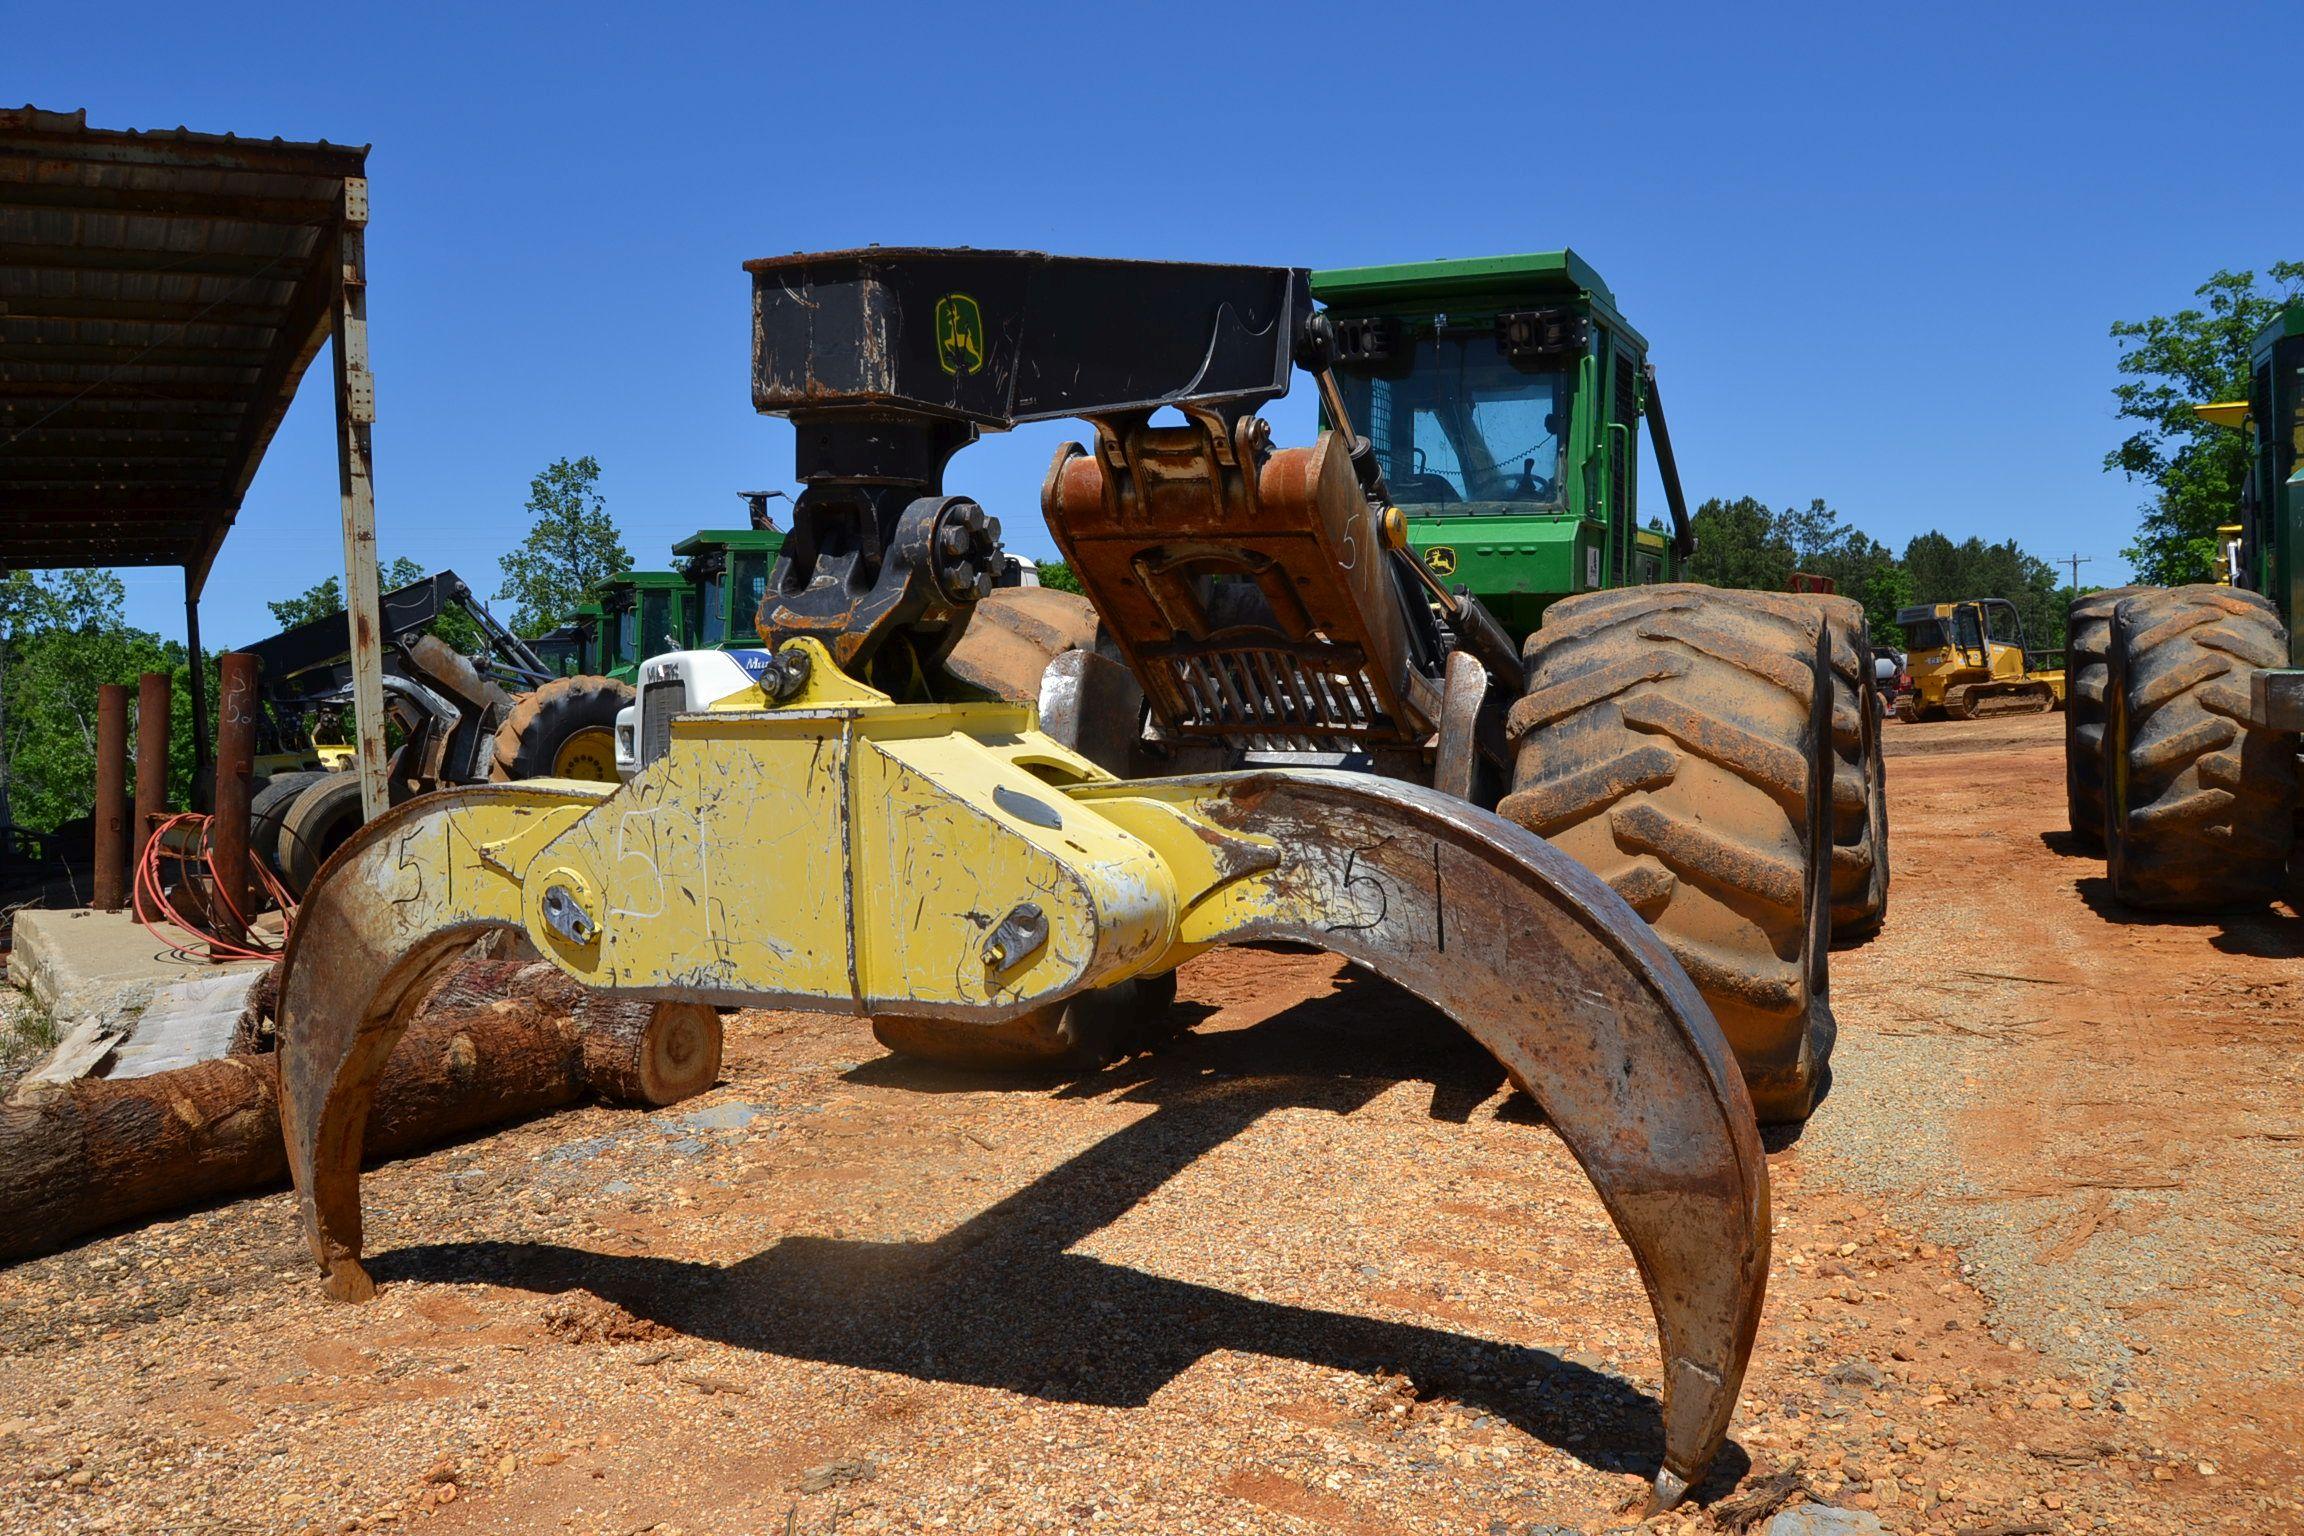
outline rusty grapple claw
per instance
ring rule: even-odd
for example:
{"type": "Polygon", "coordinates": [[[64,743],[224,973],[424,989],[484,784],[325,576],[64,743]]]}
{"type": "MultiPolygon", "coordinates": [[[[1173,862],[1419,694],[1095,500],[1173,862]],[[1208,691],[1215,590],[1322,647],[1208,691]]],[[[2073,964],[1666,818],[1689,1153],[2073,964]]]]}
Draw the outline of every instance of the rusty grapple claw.
{"type": "Polygon", "coordinates": [[[1119,782],[1041,733],[1024,705],[900,705],[846,677],[813,641],[807,684],[780,705],[763,694],[675,721],[665,751],[621,789],[542,780],[416,798],[366,828],[336,855],[306,900],[289,946],[281,1003],[283,1111],[304,1229],[334,1296],[364,1298],[358,1177],[364,1126],[378,1073],[423,982],[484,928],[514,925],[579,982],[641,997],[901,1015],[998,1027],[1091,990],[1164,975],[1204,948],[1255,940],[1299,940],[1363,963],[1445,1012],[1492,1051],[1581,1163],[1637,1261],[1661,1338],[1666,1452],[1654,1492],[1668,1506],[1704,1471],[1724,1438],[1760,1313],[1770,1243],[1766,1170],[1749,1102],[1725,1040],[1688,979],[1635,913],[1604,884],[1533,834],[1439,792],[1359,775],[1305,769],[1119,782]]]}

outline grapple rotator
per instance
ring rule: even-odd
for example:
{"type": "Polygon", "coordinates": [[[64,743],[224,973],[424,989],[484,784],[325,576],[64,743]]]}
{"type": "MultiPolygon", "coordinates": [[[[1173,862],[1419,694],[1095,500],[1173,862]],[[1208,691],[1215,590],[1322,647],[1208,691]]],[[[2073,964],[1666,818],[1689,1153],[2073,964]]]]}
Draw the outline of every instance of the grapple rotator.
{"type": "Polygon", "coordinates": [[[1584,1167],[1637,1261],[1661,1336],[1666,1450],[1654,1493],[1669,1505],[1702,1473],[1723,1441],[1759,1316],[1769,1249],[1767,1170],[1738,1066],[1703,1000],[1660,941],[1614,891],[1540,838],[1443,789],[1376,774],[1288,766],[1122,779],[1080,750],[1079,709],[1061,740],[1025,705],[964,698],[940,670],[998,558],[998,522],[942,485],[947,462],[981,430],[1065,415],[1093,421],[1098,444],[1060,454],[1046,501],[1066,551],[1124,561],[1162,623],[1105,616],[1155,715],[1273,707],[1221,694],[1208,658],[1239,642],[1206,614],[1211,574],[1254,587],[1292,665],[1264,676],[1295,713],[1251,720],[1271,742],[1357,741],[1373,757],[1439,734],[1442,774],[1480,752],[1478,707],[1452,709],[1444,607],[1399,602],[1379,505],[1356,480],[1348,441],[1272,453],[1254,411],[1286,389],[1313,319],[1303,274],[1286,269],[1068,260],[1027,254],[877,250],[754,262],[755,404],[794,420],[803,493],[758,621],[775,659],[753,691],[675,720],[622,787],[542,780],[425,795],[376,820],[338,853],[306,899],[289,948],[281,1001],[284,1114],[303,1224],[331,1295],[365,1298],[357,1169],[375,1079],[425,981],[488,929],[514,927],[578,982],[640,998],[831,1011],[999,1036],[1117,996],[1167,997],[1178,964],[1210,947],[1275,939],[1314,945],[1367,965],[1447,1013],[1495,1055],[1584,1167]],[[1179,408],[1183,427],[1151,425],[1160,406],[1179,408]]]}

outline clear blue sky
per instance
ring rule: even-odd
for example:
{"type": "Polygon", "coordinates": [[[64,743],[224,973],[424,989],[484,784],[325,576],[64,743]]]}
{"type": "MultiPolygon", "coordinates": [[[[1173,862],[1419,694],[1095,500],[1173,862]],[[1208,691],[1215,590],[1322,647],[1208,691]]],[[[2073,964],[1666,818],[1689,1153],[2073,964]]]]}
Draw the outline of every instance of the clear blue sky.
{"type": "MultiPolygon", "coordinates": [[[[741,518],[737,489],[790,485],[790,430],[749,409],[746,257],[874,242],[1021,246],[1084,254],[1331,265],[1573,247],[1599,268],[1654,349],[1690,494],[1826,500],[1892,546],[1929,527],[2095,556],[2083,579],[2115,580],[2143,491],[2098,468],[2117,439],[2109,321],[2175,309],[2211,271],[2304,256],[2304,222],[2286,178],[2295,121],[2278,72],[2304,41],[2304,11],[2292,6],[1751,7],[1710,5],[1272,8],[670,4],[379,7],[344,12],[188,6],[19,7],[0,46],[0,99],[89,112],[92,123],[372,143],[371,312],[381,546],[496,587],[496,557],[520,538],[528,479],[554,456],[591,454],[638,563],[664,565],[673,538],[741,518]]],[[[207,589],[205,638],[225,645],[270,631],[263,604],[341,567],[324,357],[275,443],[207,589]]],[[[959,457],[950,481],[1002,515],[1021,553],[1049,551],[1035,497],[1061,424],[990,440],[959,457]]],[[[134,620],[178,635],[181,589],[173,570],[127,574],[134,620]]],[[[1313,409],[1303,386],[1273,413],[1284,439],[1306,434],[1313,409]]]]}

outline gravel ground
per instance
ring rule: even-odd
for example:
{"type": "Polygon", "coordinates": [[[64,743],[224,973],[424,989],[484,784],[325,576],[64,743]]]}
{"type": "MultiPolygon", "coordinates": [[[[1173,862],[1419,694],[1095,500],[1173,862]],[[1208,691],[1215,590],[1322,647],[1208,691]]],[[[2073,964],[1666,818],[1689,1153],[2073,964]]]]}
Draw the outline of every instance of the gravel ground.
{"type": "MultiPolygon", "coordinates": [[[[1198,1029],[1160,1054],[1070,1084],[937,1073],[886,1060],[856,1021],[754,1012],[732,1022],[724,1084],[670,1113],[584,1108],[376,1170],[365,1185],[377,1301],[349,1308],[322,1299],[281,1193],[187,1214],[0,1272],[0,1531],[729,1533],[918,1531],[1593,1532],[1628,1529],[1658,1449],[1655,1341],[1633,1267],[1573,1162],[1460,1035],[1395,990],[1316,957],[1233,951],[1188,966],[1181,991],[1198,1029]]],[[[2039,840],[2061,817],[2060,788],[2040,751],[1938,752],[1895,768],[1897,903],[1883,937],[1835,959],[1840,1082],[1809,1130],[1772,1154],[1777,1269],[1731,1445],[1696,1504],[1648,1528],[1709,1533],[1730,1490],[1788,1471],[1796,1498],[1872,1511],[1891,1532],[2297,1531],[2294,1460],[2296,1201],[2293,955],[2219,927],[2124,927],[2086,905],[2087,866],[2039,840]]]]}

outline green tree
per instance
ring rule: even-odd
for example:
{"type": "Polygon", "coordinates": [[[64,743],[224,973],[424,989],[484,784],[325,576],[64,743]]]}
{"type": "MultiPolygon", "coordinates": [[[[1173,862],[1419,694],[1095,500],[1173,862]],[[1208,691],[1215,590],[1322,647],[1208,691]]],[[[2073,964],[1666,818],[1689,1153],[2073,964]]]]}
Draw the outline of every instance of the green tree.
{"type": "Polygon", "coordinates": [[[524,636],[540,635],[558,624],[603,581],[631,567],[631,559],[596,487],[601,470],[596,460],[589,456],[573,460],[559,458],[533,479],[527,508],[535,517],[521,548],[499,558],[505,580],[497,595],[516,604],[509,624],[524,636]]]}
{"type": "Polygon", "coordinates": [[[188,686],[182,649],[123,623],[124,587],[114,574],[98,569],[0,575],[0,822],[46,832],[90,811],[94,794],[96,699],[100,683],[132,683],[145,670],[176,675],[171,741],[171,794],[179,805],[189,791],[191,746],[188,686]]]}
{"type": "Polygon", "coordinates": [[[2212,580],[2216,526],[2235,520],[2248,457],[2243,435],[2202,422],[2191,409],[2193,404],[2247,397],[2250,349],[2256,335],[2304,286],[2304,262],[2274,262],[2266,271],[2273,290],[2260,292],[2254,271],[2218,271],[2194,293],[2206,306],[2112,325],[2110,335],[2121,346],[2117,369],[2127,378],[2114,389],[2118,416],[2143,424],[2105,458],[2104,467],[2153,486],[2155,497],[2142,508],[2136,540],[2122,551],[2142,582],[2167,585],[2212,580]]]}
{"type": "MultiPolygon", "coordinates": [[[[342,612],[346,609],[340,578],[333,573],[295,596],[266,603],[283,630],[342,612]]],[[[418,580],[427,574],[423,564],[403,556],[397,557],[378,571],[381,591],[390,591],[418,580]]]]}
{"type": "Polygon", "coordinates": [[[2023,622],[2027,641],[2034,649],[2053,649],[2063,646],[2066,598],[2052,566],[2025,551],[2012,539],[1991,545],[1974,536],[1958,542],[1933,529],[1908,542],[1902,561],[1915,603],[1933,604],[1985,597],[2004,598],[2014,605],[2023,622]]]}
{"type": "Polygon", "coordinates": [[[1039,561],[1036,568],[1039,584],[1045,588],[1078,594],[1082,592],[1080,581],[1068,563],[1057,560],[1039,561]]]}
{"type": "Polygon", "coordinates": [[[1829,577],[1838,593],[1857,599],[1865,608],[1868,632],[1876,642],[1899,642],[1901,634],[1894,621],[1896,609],[1909,601],[1909,582],[1891,549],[1848,523],[1820,497],[1803,509],[1787,508],[1777,519],[1778,532],[1790,543],[1798,571],[1829,577]]]}
{"type": "Polygon", "coordinates": [[[1720,587],[1777,591],[1785,590],[1795,565],[1795,550],[1772,509],[1756,498],[1744,497],[1731,501],[1713,497],[1700,505],[1690,519],[1697,547],[1687,566],[1687,580],[1720,587]]]}

